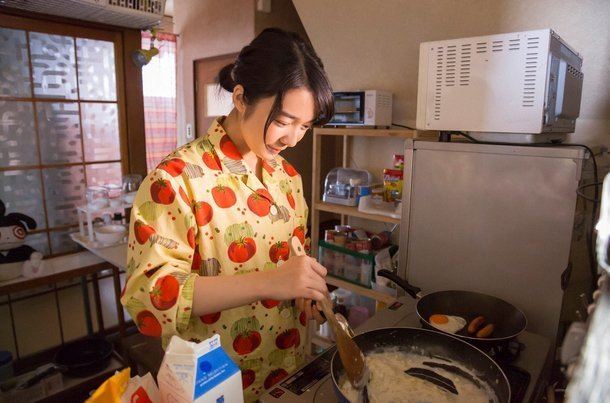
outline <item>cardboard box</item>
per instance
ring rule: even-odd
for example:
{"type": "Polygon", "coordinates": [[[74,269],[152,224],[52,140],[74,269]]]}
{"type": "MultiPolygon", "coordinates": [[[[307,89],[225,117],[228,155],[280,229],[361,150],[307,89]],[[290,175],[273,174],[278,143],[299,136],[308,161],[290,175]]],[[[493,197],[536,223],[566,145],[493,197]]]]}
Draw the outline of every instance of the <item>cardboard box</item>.
{"type": "Polygon", "coordinates": [[[220,403],[243,402],[243,394],[240,370],[220,345],[220,335],[216,335],[199,343],[185,341],[176,336],[172,337],[167,347],[163,361],[157,377],[162,402],[173,403],[201,402],[220,403]]]}

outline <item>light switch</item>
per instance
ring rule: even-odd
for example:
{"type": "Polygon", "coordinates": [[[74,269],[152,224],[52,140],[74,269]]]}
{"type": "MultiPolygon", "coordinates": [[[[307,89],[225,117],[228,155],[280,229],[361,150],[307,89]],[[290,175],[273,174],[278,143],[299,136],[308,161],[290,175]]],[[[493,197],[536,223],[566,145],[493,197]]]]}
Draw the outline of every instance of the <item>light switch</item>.
{"type": "Polygon", "coordinates": [[[270,13],[271,11],[271,0],[257,0],[257,11],[266,13],[270,13]]]}
{"type": "Polygon", "coordinates": [[[185,136],[187,140],[192,140],[194,139],[193,130],[192,124],[188,123],[186,126],[186,136],[185,136]]]}

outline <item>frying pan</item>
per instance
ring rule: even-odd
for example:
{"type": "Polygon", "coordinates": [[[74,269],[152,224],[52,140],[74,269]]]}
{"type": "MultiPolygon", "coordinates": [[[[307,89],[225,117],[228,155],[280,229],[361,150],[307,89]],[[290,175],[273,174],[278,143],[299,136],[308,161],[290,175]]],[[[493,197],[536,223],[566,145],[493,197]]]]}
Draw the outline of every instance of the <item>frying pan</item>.
{"type": "MultiPolygon", "coordinates": [[[[365,354],[387,347],[396,347],[401,351],[424,355],[428,357],[446,361],[447,365],[453,365],[457,364],[464,367],[476,376],[475,381],[488,387],[496,396],[496,402],[503,403],[510,402],[510,388],[507,378],[498,365],[488,356],[480,350],[468,343],[450,335],[430,330],[404,327],[377,329],[357,335],[353,339],[365,354]]],[[[341,360],[336,351],[331,360],[331,373],[335,393],[341,403],[348,403],[347,399],[343,394],[338,386],[344,372],[341,360]]]]}
{"type": "Polygon", "coordinates": [[[28,388],[48,376],[57,371],[73,377],[87,377],[98,372],[107,366],[110,360],[113,349],[112,343],[104,339],[96,338],[87,338],[69,343],[63,346],[57,351],[52,362],[53,365],[45,370],[38,373],[19,384],[16,388],[23,389],[28,388]]]}
{"type": "Polygon", "coordinates": [[[417,300],[416,311],[424,327],[437,331],[443,331],[431,325],[429,321],[430,316],[434,314],[441,314],[459,316],[465,319],[467,323],[479,316],[485,316],[485,323],[494,323],[494,330],[489,338],[478,338],[467,333],[467,326],[453,335],[482,348],[487,348],[504,343],[518,336],[526,327],[527,321],[523,312],[511,304],[499,298],[475,292],[453,290],[434,292],[423,296],[420,288],[412,285],[392,272],[385,270],[379,270],[378,275],[389,279],[405,290],[411,296],[417,300]]]}

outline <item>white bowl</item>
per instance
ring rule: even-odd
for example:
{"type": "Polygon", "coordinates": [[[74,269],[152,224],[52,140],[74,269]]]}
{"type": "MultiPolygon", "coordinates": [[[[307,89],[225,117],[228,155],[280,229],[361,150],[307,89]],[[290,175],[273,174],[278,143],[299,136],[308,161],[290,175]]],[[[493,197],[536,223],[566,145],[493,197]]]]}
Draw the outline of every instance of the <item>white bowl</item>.
{"type": "Polygon", "coordinates": [[[97,241],[103,244],[113,244],[121,242],[126,234],[127,230],[124,226],[120,225],[106,225],[94,229],[95,236],[97,241]]]}

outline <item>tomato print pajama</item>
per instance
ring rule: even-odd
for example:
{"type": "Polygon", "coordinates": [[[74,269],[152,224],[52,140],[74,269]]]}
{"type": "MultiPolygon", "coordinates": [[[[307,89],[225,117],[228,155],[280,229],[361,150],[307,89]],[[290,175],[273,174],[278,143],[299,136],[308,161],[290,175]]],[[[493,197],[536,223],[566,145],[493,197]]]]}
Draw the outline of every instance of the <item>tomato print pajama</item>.
{"type": "Polygon", "coordinates": [[[279,270],[278,261],[289,259],[288,239],[296,235],[305,245],[307,209],[303,194],[301,177],[289,163],[279,156],[264,163],[262,182],[247,165],[223,128],[222,117],[214,121],[206,135],[180,148],[168,156],[144,181],[133,204],[128,247],[127,281],[122,296],[122,302],[143,334],[162,338],[164,348],[172,335],[198,342],[219,333],[224,348],[241,368],[246,401],[252,401],[302,363],[304,356],[305,325],[304,314],[296,309],[290,301],[263,300],[244,306],[202,316],[191,315],[194,279],[198,276],[234,276],[258,271],[279,270]]]}

